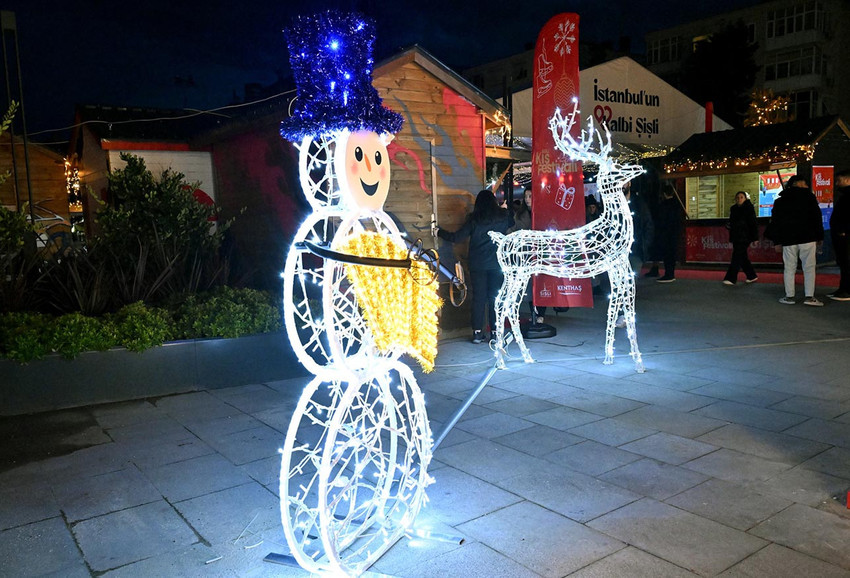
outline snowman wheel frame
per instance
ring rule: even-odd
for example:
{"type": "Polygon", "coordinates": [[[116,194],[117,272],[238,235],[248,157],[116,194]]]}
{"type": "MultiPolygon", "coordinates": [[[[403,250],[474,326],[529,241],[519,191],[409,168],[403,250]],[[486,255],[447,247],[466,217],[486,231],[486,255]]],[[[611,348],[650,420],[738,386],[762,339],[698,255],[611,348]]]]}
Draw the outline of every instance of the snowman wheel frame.
{"type": "Polygon", "coordinates": [[[318,376],[305,389],[290,423],[282,453],[280,492],[282,523],[292,554],[301,566],[312,572],[328,572],[357,575],[366,570],[408,530],[426,499],[424,490],[431,480],[426,471],[431,457],[432,440],[422,394],[410,369],[399,361],[386,359],[355,372],[339,371],[327,382],[318,376]]]}

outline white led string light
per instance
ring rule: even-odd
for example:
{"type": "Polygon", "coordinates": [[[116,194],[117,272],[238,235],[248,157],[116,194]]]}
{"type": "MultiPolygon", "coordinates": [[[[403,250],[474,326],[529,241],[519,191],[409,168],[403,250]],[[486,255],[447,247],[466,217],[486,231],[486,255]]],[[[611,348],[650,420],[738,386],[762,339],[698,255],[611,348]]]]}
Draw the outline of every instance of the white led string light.
{"type": "Polygon", "coordinates": [[[334,248],[350,236],[369,230],[384,234],[404,246],[395,222],[382,210],[365,210],[351,204],[347,190],[349,183],[339,174],[344,168],[336,156],[344,153],[350,132],[343,130],[314,139],[307,136],[299,145],[299,174],[303,190],[314,211],[297,231],[284,268],[284,318],[288,338],[299,361],[316,376],[304,390],[291,421],[283,447],[280,482],[281,515],[286,538],[293,558],[309,572],[360,575],[410,529],[417,514],[426,501],[425,487],[434,481],[427,473],[433,443],[423,395],[410,369],[398,359],[399,351],[379,352],[342,263],[313,255],[303,241],[334,248]]]}
{"type": "Polygon", "coordinates": [[[612,292],[608,306],[604,364],[613,364],[615,330],[618,315],[623,314],[636,370],[642,373],[644,368],[637,342],[635,326],[635,281],[628,257],[633,240],[633,223],[628,203],[623,193],[624,185],[644,170],[638,166],[615,163],[609,156],[612,150],[611,135],[605,126],[604,138],[588,118],[588,129],[581,132],[580,142],[569,134],[578,117],[578,105],[575,99],[573,111],[564,118],[558,109],[548,123],[557,149],[572,160],[592,163],[598,166],[597,184],[604,208],[599,218],[579,228],[567,230],[522,230],[506,235],[490,232],[498,247],[497,255],[504,274],[504,281],[496,299],[496,350],[497,367],[504,368],[504,326],[507,319],[525,361],[534,362],[520,332],[519,309],[528,282],[532,275],[542,274],[575,279],[592,277],[606,271],[609,275],[612,292]]]}
{"type": "Polygon", "coordinates": [[[313,211],[297,231],[285,261],[283,313],[287,336],[297,358],[315,377],[301,394],[281,449],[280,500],[282,524],[291,555],[305,570],[322,575],[359,575],[408,531],[425,498],[432,443],[423,396],[409,368],[399,358],[403,350],[431,363],[436,350],[436,309],[439,305],[435,283],[413,285],[406,276],[399,283],[375,283],[387,277],[398,280],[397,270],[374,266],[409,264],[411,272],[422,265],[396,257],[409,254],[397,227],[382,208],[390,187],[390,159],[386,146],[403,125],[403,116],[384,107],[372,83],[373,23],[359,14],[332,10],[296,17],[285,31],[298,97],[281,125],[281,136],[298,145],[300,185],[313,211]],[[428,304],[435,318],[405,316],[417,341],[412,347],[399,316],[393,318],[391,338],[387,338],[386,316],[374,314],[375,295],[392,310],[407,313],[414,309],[396,303],[408,301],[428,304]],[[375,274],[374,269],[392,272],[388,275],[375,274]]]}
{"type": "Polygon", "coordinates": [[[364,571],[408,530],[426,498],[422,489],[432,481],[421,459],[422,454],[430,455],[431,439],[424,407],[424,398],[407,366],[394,359],[372,360],[371,367],[352,373],[342,369],[328,382],[329,374],[317,377],[305,388],[289,426],[283,458],[280,488],[284,530],[291,552],[302,567],[311,572],[357,575],[364,571]]]}

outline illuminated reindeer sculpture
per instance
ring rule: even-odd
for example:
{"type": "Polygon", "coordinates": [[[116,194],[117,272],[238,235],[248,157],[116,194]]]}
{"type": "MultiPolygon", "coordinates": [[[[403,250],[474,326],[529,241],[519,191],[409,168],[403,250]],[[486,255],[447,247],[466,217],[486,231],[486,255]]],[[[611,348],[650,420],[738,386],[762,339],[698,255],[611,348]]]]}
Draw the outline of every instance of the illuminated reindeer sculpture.
{"type": "Polygon", "coordinates": [[[496,299],[496,335],[495,352],[498,368],[504,368],[505,319],[509,319],[512,332],[526,362],[534,362],[520,332],[519,309],[528,282],[532,275],[541,274],[575,279],[592,277],[605,272],[609,274],[611,293],[608,308],[604,364],[613,364],[615,331],[618,315],[623,314],[637,372],[645,372],[637,342],[635,326],[635,280],[628,258],[634,235],[631,212],[623,190],[625,184],[644,170],[637,165],[619,165],[609,157],[612,148],[610,132],[604,127],[604,139],[589,117],[587,131],[582,130],[579,143],[569,134],[579,115],[577,102],[572,112],[563,118],[559,109],[549,121],[556,149],[573,160],[591,163],[598,165],[597,185],[602,198],[604,210],[598,219],[579,228],[567,230],[521,230],[507,235],[491,232],[491,236],[498,246],[497,255],[504,274],[504,280],[496,299]],[[596,146],[598,153],[590,150],[596,146]]]}

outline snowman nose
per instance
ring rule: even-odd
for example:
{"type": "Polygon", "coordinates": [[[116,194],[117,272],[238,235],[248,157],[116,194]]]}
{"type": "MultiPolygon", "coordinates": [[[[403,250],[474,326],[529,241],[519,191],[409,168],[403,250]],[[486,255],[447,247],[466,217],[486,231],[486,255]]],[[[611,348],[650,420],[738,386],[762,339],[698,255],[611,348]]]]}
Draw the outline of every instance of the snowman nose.
{"type": "Polygon", "coordinates": [[[364,158],[366,165],[366,167],[367,171],[371,172],[371,164],[368,156],[365,156],[364,158]]]}

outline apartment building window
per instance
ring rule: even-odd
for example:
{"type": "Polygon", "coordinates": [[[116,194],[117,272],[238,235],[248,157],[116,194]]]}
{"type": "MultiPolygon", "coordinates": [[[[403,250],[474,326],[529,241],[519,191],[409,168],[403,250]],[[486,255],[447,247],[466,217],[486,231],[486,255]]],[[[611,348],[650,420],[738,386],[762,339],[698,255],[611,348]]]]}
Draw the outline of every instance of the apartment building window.
{"type": "Polygon", "coordinates": [[[766,32],[767,38],[776,38],[807,30],[822,30],[824,23],[824,12],[822,3],[817,0],[809,0],[795,5],[767,12],[767,25],[766,32]]]}
{"type": "Polygon", "coordinates": [[[678,37],[659,39],[652,42],[649,48],[648,54],[649,64],[656,64],[668,62],[674,62],[680,60],[680,41],[678,37]]]}
{"type": "Polygon", "coordinates": [[[789,115],[796,120],[809,119],[817,115],[816,106],[817,108],[817,92],[814,90],[806,90],[789,94],[789,115]]]}
{"type": "Polygon", "coordinates": [[[709,42],[711,36],[707,35],[701,35],[693,38],[692,41],[692,48],[693,52],[696,52],[702,43],[709,42]]]}
{"type": "Polygon", "coordinates": [[[824,59],[820,50],[814,46],[810,46],[777,53],[765,59],[765,80],[769,81],[812,74],[820,74],[824,72],[824,59]]]}

